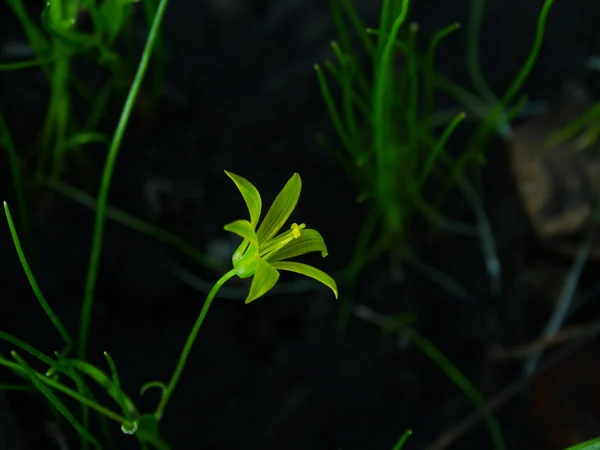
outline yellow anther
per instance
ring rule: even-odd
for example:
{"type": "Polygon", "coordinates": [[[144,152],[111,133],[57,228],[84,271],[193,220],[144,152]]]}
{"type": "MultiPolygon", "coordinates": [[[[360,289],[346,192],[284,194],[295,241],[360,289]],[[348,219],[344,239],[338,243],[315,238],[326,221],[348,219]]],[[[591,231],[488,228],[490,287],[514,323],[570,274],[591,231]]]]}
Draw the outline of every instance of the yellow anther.
{"type": "Polygon", "coordinates": [[[294,239],[299,238],[301,234],[300,232],[301,228],[295,223],[293,223],[291,227],[292,231],[292,234],[294,239]]]}

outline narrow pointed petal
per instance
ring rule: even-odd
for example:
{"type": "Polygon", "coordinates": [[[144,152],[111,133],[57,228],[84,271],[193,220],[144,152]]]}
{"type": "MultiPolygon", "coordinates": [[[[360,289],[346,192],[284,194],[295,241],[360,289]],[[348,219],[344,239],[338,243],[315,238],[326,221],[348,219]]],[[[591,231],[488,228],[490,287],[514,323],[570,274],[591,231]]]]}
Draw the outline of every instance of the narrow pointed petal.
{"type": "Polygon", "coordinates": [[[251,284],[250,290],[245,302],[247,304],[255,300],[264,295],[274,287],[280,276],[277,270],[267,262],[259,258],[256,263],[256,271],[251,284]]]}
{"type": "Polygon", "coordinates": [[[259,241],[264,242],[274,237],[286,222],[296,206],[300,195],[302,184],[301,179],[298,173],[294,174],[277,196],[262,222],[257,233],[259,241]]]}
{"type": "Polygon", "coordinates": [[[258,239],[253,226],[249,221],[245,220],[238,220],[224,226],[225,230],[236,234],[249,242],[258,249],[259,245],[258,243],[258,239]]]}
{"type": "Polygon", "coordinates": [[[321,252],[321,257],[326,257],[328,254],[327,248],[321,235],[317,230],[311,229],[302,229],[299,237],[293,240],[287,244],[277,252],[268,257],[269,262],[275,262],[294,258],[310,252],[321,252]]]}
{"type": "Polygon", "coordinates": [[[289,271],[310,277],[322,283],[331,289],[337,300],[338,296],[338,289],[335,280],[330,276],[324,272],[309,265],[296,262],[284,261],[278,261],[271,264],[275,269],[289,271]]]}
{"type": "Polygon", "coordinates": [[[262,202],[261,197],[256,187],[246,179],[242,177],[227,171],[225,171],[226,175],[234,182],[242,195],[250,213],[250,221],[255,229],[257,225],[261,214],[262,206],[262,202]]]}

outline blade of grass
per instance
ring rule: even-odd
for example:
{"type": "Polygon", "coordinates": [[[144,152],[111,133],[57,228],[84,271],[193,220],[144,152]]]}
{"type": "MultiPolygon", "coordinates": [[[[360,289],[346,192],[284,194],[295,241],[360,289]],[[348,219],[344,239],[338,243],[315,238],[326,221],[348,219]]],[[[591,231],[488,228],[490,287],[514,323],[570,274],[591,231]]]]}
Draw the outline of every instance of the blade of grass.
{"type": "Polygon", "coordinates": [[[539,15],[537,23],[536,32],[532,48],[526,60],[513,81],[502,98],[501,104],[505,107],[512,101],[525,82],[531,72],[540,53],[544,38],[547,20],[552,6],[553,6],[554,0],[545,0],[539,15]]]}
{"type": "Polygon", "coordinates": [[[481,67],[479,55],[480,55],[479,46],[481,29],[485,6],[485,0],[471,0],[471,4],[469,16],[469,26],[467,30],[467,44],[466,59],[467,71],[470,77],[474,87],[480,97],[490,104],[498,104],[499,100],[487,83],[481,67]]]}
{"type": "Polygon", "coordinates": [[[83,438],[88,442],[92,443],[95,448],[99,449],[103,448],[100,444],[75,417],[46,384],[40,381],[38,374],[26,363],[24,359],[19,356],[17,352],[12,351],[11,354],[18,364],[23,370],[31,382],[48,400],[63,416],[74,428],[79,434],[83,438]]]}
{"type": "Polygon", "coordinates": [[[54,54],[53,56],[47,57],[37,58],[32,60],[16,62],[12,63],[6,63],[0,64],[0,71],[18,71],[31,68],[48,65],[48,64],[56,61],[61,58],[72,56],[72,53],[65,53],[63,54],[54,54]]]}
{"type": "Polygon", "coordinates": [[[15,248],[24,271],[35,296],[46,314],[67,345],[66,346],[62,353],[65,354],[73,347],[73,341],[70,335],[50,306],[40,289],[28,263],[25,255],[22,249],[18,235],[7,203],[4,201],[4,209],[15,248]]]}
{"type": "Polygon", "coordinates": [[[443,288],[450,294],[456,297],[469,306],[476,305],[472,295],[457,281],[449,275],[425,262],[412,251],[406,248],[403,252],[403,258],[407,261],[424,276],[443,288]]]}
{"type": "Polygon", "coordinates": [[[425,57],[424,83],[425,109],[426,118],[431,117],[434,112],[435,104],[435,56],[437,48],[443,39],[461,27],[458,23],[454,23],[435,33],[429,44],[425,57]]]}
{"type": "MultiPolygon", "coordinates": [[[[156,108],[164,82],[165,74],[165,48],[164,39],[159,29],[159,35],[156,43],[153,49],[152,59],[153,63],[153,81],[152,98],[151,105],[156,108]]],[[[144,10],[147,23],[150,24],[156,13],[156,0],[144,0],[144,10]]]]}
{"type": "MultiPolygon", "coordinates": [[[[541,334],[541,338],[551,338],[558,332],[569,314],[580,278],[593,246],[596,234],[593,228],[587,235],[579,247],[571,268],[567,276],[553,311],[544,328],[541,334]]],[[[535,373],[538,363],[542,355],[542,350],[536,352],[525,362],[523,370],[524,375],[530,377],[535,373]]]]}
{"type": "Polygon", "coordinates": [[[333,125],[343,146],[346,151],[350,149],[354,148],[353,143],[345,128],[340,114],[337,108],[323,71],[319,65],[315,63],[314,68],[317,74],[318,79],[322,95],[325,101],[333,125]]]}
{"type": "Polygon", "coordinates": [[[594,438],[596,439],[589,440],[584,442],[568,448],[568,449],[565,450],[600,450],[600,438],[594,438]]]}
{"type": "MultiPolygon", "coordinates": [[[[383,29],[379,36],[378,49],[378,55],[375,60],[374,77],[375,81],[373,91],[373,110],[375,127],[373,144],[377,162],[376,166],[378,174],[385,173],[389,164],[388,158],[393,154],[388,147],[391,133],[389,88],[392,84],[392,69],[393,53],[398,34],[407,16],[409,0],[402,0],[401,11],[397,17],[393,18],[388,17],[390,5],[390,0],[386,0],[383,5],[381,22],[383,29]],[[386,24],[391,20],[393,24],[388,36],[386,24]]],[[[378,179],[379,190],[378,197],[384,199],[390,194],[389,185],[394,183],[390,177],[381,177],[384,179],[378,179]]],[[[397,221],[392,217],[391,222],[397,221]]]]}
{"type": "Polygon", "coordinates": [[[354,160],[359,160],[366,151],[362,145],[361,132],[360,128],[355,119],[354,96],[353,81],[352,79],[354,70],[358,70],[350,59],[350,57],[343,54],[338,45],[334,42],[332,47],[340,62],[341,66],[341,72],[344,76],[341,77],[342,99],[345,122],[345,129],[348,134],[348,141],[352,146],[346,149],[354,160]]]}
{"type": "Polygon", "coordinates": [[[485,211],[484,204],[474,188],[467,182],[465,178],[458,179],[458,186],[463,192],[465,198],[469,203],[476,218],[476,222],[482,250],[484,256],[486,269],[490,278],[490,283],[492,295],[500,295],[502,288],[501,266],[497,251],[491,224],[485,211]]]}
{"type": "Polygon", "coordinates": [[[33,356],[38,359],[51,368],[55,366],[55,361],[41,352],[31,345],[20,339],[6,332],[0,331],[0,339],[4,341],[8,342],[33,356]]]}
{"type": "Polygon", "coordinates": [[[412,434],[412,430],[406,430],[398,440],[395,445],[394,444],[393,450],[401,450],[404,446],[408,439],[412,434]]]}
{"type": "Polygon", "coordinates": [[[345,10],[348,17],[352,25],[357,32],[363,45],[367,51],[368,54],[371,59],[375,57],[375,47],[369,35],[366,30],[366,28],[356,12],[355,8],[354,8],[349,0],[340,0],[342,6],[345,10]]]}
{"type": "Polygon", "coordinates": [[[17,392],[28,393],[39,394],[39,392],[34,388],[30,386],[15,384],[0,384],[0,391],[6,391],[17,392]]]}
{"type": "MultiPolygon", "coordinates": [[[[75,383],[78,393],[82,396],[88,398],[92,398],[91,392],[81,377],[77,373],[68,363],[66,359],[57,353],[56,355],[59,362],[60,370],[72,379],[75,383]]],[[[85,403],[81,403],[81,417],[82,425],[87,431],[89,428],[89,421],[90,419],[89,408],[85,403]]],[[[81,449],[86,450],[89,448],[89,444],[86,438],[81,434],[81,449]]]]}
{"type": "MultiPolygon", "coordinates": [[[[101,414],[114,421],[121,424],[132,425],[124,417],[81,395],[75,391],[49,377],[37,372],[33,372],[39,381],[55,390],[59,391],[68,396],[81,403],[86,403],[90,408],[95,410],[101,414]]],[[[12,362],[0,356],[0,365],[9,369],[20,376],[28,376],[25,370],[21,365],[12,362]]]]}
{"type": "Polygon", "coordinates": [[[0,146],[4,147],[8,156],[12,184],[15,194],[21,227],[24,237],[24,246],[26,250],[24,253],[28,254],[32,259],[34,255],[34,249],[31,228],[27,206],[25,191],[22,175],[22,169],[20,159],[16,147],[9,129],[3,115],[0,110],[0,146]]]}
{"type": "MultiPolygon", "coordinates": [[[[439,349],[423,336],[415,330],[411,328],[404,328],[401,332],[407,336],[430,360],[439,366],[446,375],[458,388],[462,390],[466,397],[473,402],[476,407],[481,409],[486,408],[485,399],[477,389],[457,367],[447,358],[443,354],[439,349]]],[[[486,421],[491,437],[494,449],[499,450],[504,450],[506,447],[502,433],[499,424],[493,415],[488,412],[486,414],[486,421]]]]}
{"type": "MultiPolygon", "coordinates": [[[[17,17],[26,35],[28,40],[37,56],[41,59],[46,56],[49,49],[49,44],[44,35],[29,16],[25,7],[21,0],[6,0],[13,12],[17,17]]],[[[43,69],[47,70],[47,66],[43,69]]]]}
{"type": "MultiPolygon", "coordinates": [[[[184,239],[164,229],[149,223],[133,215],[115,207],[107,205],[105,211],[106,216],[114,221],[135,231],[165,244],[180,252],[202,266],[218,272],[226,271],[229,268],[224,264],[214,260],[205,255],[184,239]]],[[[97,210],[97,201],[90,195],[81,190],[67,184],[61,181],[53,180],[44,180],[42,183],[83,206],[93,210],[97,210]]]]}
{"type": "Polygon", "coordinates": [[[107,156],[98,197],[98,206],[96,212],[94,231],[89,267],[81,313],[78,347],[78,355],[81,359],[85,358],[90,329],[90,321],[93,304],[95,287],[98,274],[106,219],[105,214],[110,186],[113,172],[121,143],[138,94],[148,67],[151,54],[158,37],[158,33],[169,0],[160,0],[141,59],[123,109],[107,156]]]}
{"type": "Polygon", "coordinates": [[[507,108],[522,87],[532,70],[541,50],[545,34],[546,24],[550,10],[555,0],[545,0],[537,20],[536,31],[532,47],[524,63],[517,74],[499,103],[492,107],[482,124],[474,134],[467,146],[469,150],[465,153],[465,157],[461,157],[457,163],[457,171],[460,173],[467,162],[473,157],[473,153],[477,154],[481,154],[483,149],[487,148],[485,142],[489,137],[490,133],[494,128],[498,128],[498,117],[504,116],[507,108]]]}

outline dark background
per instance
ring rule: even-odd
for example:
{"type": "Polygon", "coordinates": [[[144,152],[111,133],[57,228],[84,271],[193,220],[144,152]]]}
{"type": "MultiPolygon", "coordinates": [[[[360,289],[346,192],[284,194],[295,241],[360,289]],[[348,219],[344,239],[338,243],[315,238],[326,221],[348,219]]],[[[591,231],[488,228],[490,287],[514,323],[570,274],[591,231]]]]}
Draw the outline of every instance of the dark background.
{"type": "MultiPolygon", "coordinates": [[[[170,1],[163,28],[167,46],[166,81],[158,112],[145,120],[134,117],[120,152],[109,202],[179,234],[203,250],[215,252],[235,244],[221,226],[246,214],[240,195],[222,170],[230,170],[252,180],[268,204],[294,171],[302,174],[304,188],[294,218],[322,231],[331,255],[318,266],[333,273],[347,262],[366,210],[355,203],[356,188],[330,154],[313,140],[316,132],[332,133],[312,65],[332,57],[328,43],[335,37],[327,0],[208,0],[202,1],[170,1]]],[[[325,289],[265,298],[247,306],[238,300],[216,299],[163,421],[163,433],[174,449],[389,449],[406,427],[415,431],[406,449],[420,449],[473,410],[473,406],[434,364],[413,346],[399,347],[395,338],[354,317],[344,335],[334,329],[340,304],[325,289]]],[[[491,296],[478,242],[449,235],[434,241],[419,237],[415,244],[422,259],[458,279],[477,301],[466,306],[408,266],[405,283],[392,281],[387,257],[367,269],[358,279],[355,300],[385,314],[417,313],[416,327],[442,350],[489,397],[519,375],[519,366],[491,365],[483,358],[489,343],[517,344],[537,335],[548,310],[531,300],[537,295],[518,280],[536,262],[552,257],[540,250],[522,211],[508,170],[505,146],[495,143],[489,150],[482,193],[500,251],[505,289],[500,297],[491,296]]],[[[215,281],[219,274],[197,267],[163,245],[108,220],[92,325],[91,360],[103,365],[102,351],[109,351],[119,368],[127,392],[149,412],[157,400],[154,391],[139,400],[138,387],[150,380],[166,380],[205,297],[173,274],[172,261],[179,261],[206,281],[215,281]]],[[[76,332],[90,249],[93,213],[58,194],[47,208],[31,206],[39,262],[35,273],[43,292],[69,329],[76,332]]],[[[585,67],[586,58],[600,53],[600,4],[595,0],[557,0],[551,12],[542,55],[524,89],[533,100],[549,100],[566,81],[584,81],[593,93],[598,86],[585,67]]],[[[542,0],[488,0],[480,46],[482,64],[491,87],[499,93],[513,78],[530,49],[542,0]]],[[[0,328],[50,352],[59,348],[59,339],[32,294],[18,262],[6,225],[0,234],[0,328]]],[[[46,84],[39,71],[0,73],[0,106],[19,144],[27,141],[45,111],[46,84]]],[[[521,394],[498,413],[509,449],[543,449],[546,436],[531,425],[528,397],[521,394]]],[[[466,24],[468,0],[416,0],[413,19],[419,23],[422,41],[453,20],[466,24]]],[[[8,398],[33,448],[53,448],[39,436],[47,414],[41,401],[13,394],[8,398]]],[[[444,43],[438,53],[438,69],[456,81],[464,83],[464,27],[444,43]]],[[[25,41],[16,20],[3,3],[0,7],[0,50],[25,41]]],[[[456,449],[492,449],[488,432],[480,425],[455,444],[456,449]]],[[[95,193],[103,154],[94,148],[92,175],[69,174],[70,179],[95,193]]],[[[356,4],[367,25],[376,26],[380,2],[365,0],[356,4]]],[[[6,157],[0,154],[2,199],[13,200],[6,157]]],[[[460,197],[448,209],[456,219],[473,220],[460,197]]],[[[116,433],[120,449],[133,439],[116,433]]],[[[459,146],[467,131],[459,131],[453,144],[459,146]]],[[[558,419],[551,427],[567,426],[558,419]]],[[[146,30],[138,28],[140,43],[146,30]]]]}

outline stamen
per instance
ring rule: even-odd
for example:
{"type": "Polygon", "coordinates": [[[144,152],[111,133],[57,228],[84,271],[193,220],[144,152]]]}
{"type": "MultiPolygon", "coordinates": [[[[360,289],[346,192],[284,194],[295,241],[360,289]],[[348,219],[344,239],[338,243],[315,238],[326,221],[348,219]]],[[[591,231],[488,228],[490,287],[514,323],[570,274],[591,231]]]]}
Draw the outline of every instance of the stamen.
{"type": "Polygon", "coordinates": [[[301,227],[296,224],[297,223],[293,223],[291,227],[293,238],[299,238],[301,234],[300,231],[305,226],[303,223],[301,227]]]}

